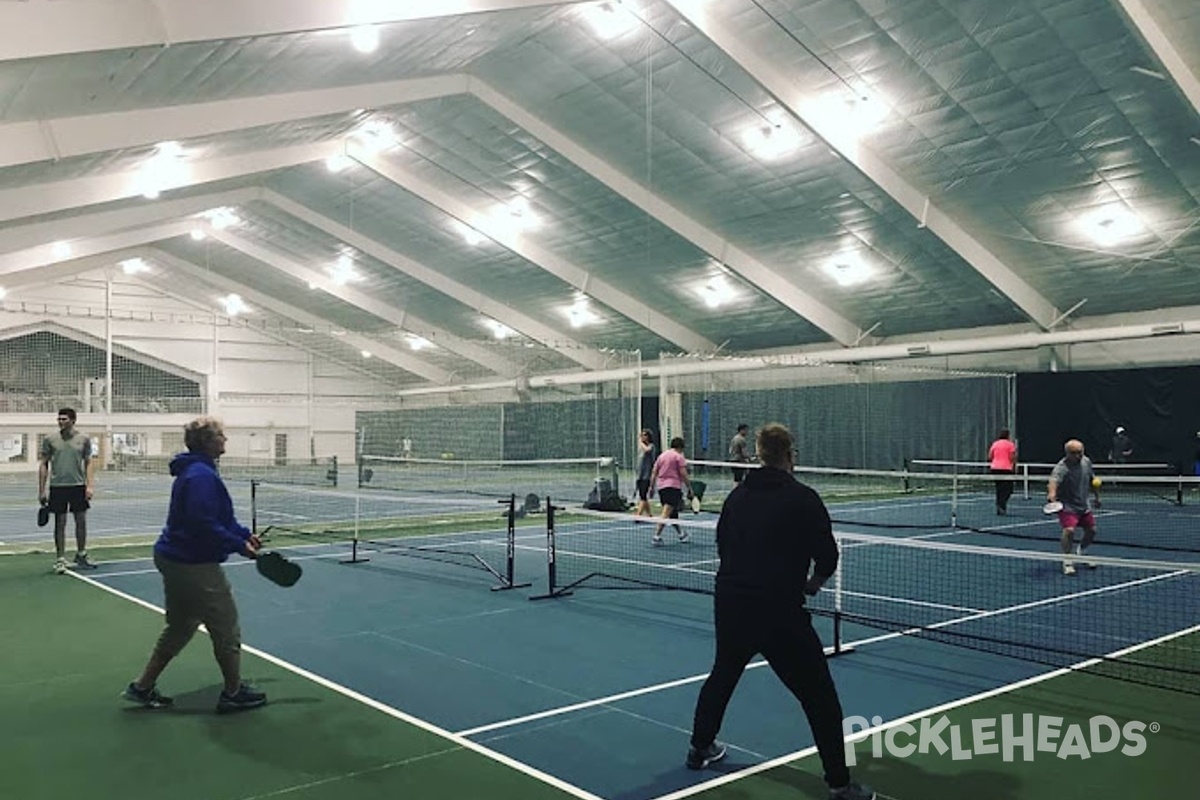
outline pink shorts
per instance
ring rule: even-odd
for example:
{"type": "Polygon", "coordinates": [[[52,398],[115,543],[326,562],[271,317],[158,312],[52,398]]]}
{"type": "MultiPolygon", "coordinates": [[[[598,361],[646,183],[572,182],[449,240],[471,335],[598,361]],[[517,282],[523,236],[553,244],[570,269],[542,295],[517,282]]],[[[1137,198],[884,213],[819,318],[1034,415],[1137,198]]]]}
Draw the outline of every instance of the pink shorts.
{"type": "Polygon", "coordinates": [[[1076,528],[1081,526],[1087,529],[1096,527],[1095,517],[1091,511],[1085,512],[1081,515],[1065,509],[1058,514],[1060,522],[1061,528],[1076,528]]]}

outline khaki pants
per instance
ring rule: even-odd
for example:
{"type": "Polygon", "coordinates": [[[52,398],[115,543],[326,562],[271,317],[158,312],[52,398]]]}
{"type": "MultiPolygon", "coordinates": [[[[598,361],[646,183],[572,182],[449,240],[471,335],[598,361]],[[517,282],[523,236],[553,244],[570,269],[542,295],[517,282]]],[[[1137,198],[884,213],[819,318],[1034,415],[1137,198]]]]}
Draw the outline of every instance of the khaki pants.
{"type": "Polygon", "coordinates": [[[237,610],[230,585],[221,566],[215,563],[191,564],[172,561],[155,553],[154,562],[163,579],[166,610],[166,625],[155,647],[155,655],[170,661],[188,644],[200,624],[204,624],[211,638],[214,654],[233,653],[240,651],[241,637],[237,610]]]}

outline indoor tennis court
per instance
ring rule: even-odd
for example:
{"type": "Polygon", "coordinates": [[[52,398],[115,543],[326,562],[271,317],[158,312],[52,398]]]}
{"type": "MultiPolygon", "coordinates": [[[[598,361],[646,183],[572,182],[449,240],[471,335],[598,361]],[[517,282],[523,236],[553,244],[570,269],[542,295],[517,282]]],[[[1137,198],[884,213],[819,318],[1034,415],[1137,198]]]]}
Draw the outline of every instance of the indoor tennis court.
{"type": "Polygon", "coordinates": [[[733,535],[727,503],[789,473],[820,496],[839,550],[838,570],[805,602],[838,690],[853,779],[885,800],[1189,797],[1200,729],[1200,7],[1192,0],[913,0],[395,0],[34,0],[0,4],[0,709],[0,796],[26,800],[437,798],[629,800],[862,800],[870,791],[825,780],[812,729],[781,677],[759,659],[744,672],[719,732],[723,761],[686,766],[698,695],[714,664],[716,579],[740,568],[729,547],[746,547],[793,601],[812,576],[761,549],[824,530],[818,506],[733,535]],[[181,599],[222,610],[160,676],[145,660],[181,599]],[[241,676],[226,588],[240,612],[241,676]],[[209,582],[174,593],[185,572],[209,582]],[[218,549],[250,548],[213,567],[218,549]]]}

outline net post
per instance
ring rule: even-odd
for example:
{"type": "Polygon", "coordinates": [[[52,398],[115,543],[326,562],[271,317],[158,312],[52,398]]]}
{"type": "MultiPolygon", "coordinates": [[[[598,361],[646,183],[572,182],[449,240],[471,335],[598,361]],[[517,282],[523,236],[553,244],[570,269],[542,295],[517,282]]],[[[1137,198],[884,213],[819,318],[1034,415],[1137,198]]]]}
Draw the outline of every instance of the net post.
{"type": "Polygon", "coordinates": [[[553,505],[551,499],[548,495],[546,499],[547,509],[547,562],[548,574],[547,593],[540,595],[529,596],[531,600],[547,599],[565,596],[572,594],[569,590],[560,590],[557,585],[556,562],[555,517],[555,511],[562,509],[553,505]]]}
{"type": "Polygon", "coordinates": [[[342,559],[339,563],[346,564],[353,564],[370,562],[369,558],[359,557],[360,531],[361,507],[361,498],[356,493],[355,502],[351,547],[351,555],[349,559],[342,559]]]}
{"type": "Polygon", "coordinates": [[[515,544],[516,494],[512,493],[507,499],[498,500],[497,502],[506,506],[506,563],[505,574],[502,578],[500,583],[490,588],[493,591],[501,591],[532,586],[531,581],[520,584],[515,584],[515,544]]]}
{"type": "Polygon", "coordinates": [[[258,537],[259,533],[257,519],[257,493],[258,481],[253,479],[250,482],[251,506],[251,531],[253,536],[258,537]]]}
{"type": "Polygon", "coordinates": [[[828,654],[830,658],[849,654],[854,652],[854,648],[844,646],[842,626],[843,606],[842,575],[844,559],[839,559],[839,563],[832,577],[834,598],[833,621],[833,641],[832,652],[828,654]]]}
{"type": "Polygon", "coordinates": [[[338,456],[335,454],[331,456],[331,464],[326,476],[331,485],[336,488],[338,486],[339,472],[339,465],[338,456]]]}

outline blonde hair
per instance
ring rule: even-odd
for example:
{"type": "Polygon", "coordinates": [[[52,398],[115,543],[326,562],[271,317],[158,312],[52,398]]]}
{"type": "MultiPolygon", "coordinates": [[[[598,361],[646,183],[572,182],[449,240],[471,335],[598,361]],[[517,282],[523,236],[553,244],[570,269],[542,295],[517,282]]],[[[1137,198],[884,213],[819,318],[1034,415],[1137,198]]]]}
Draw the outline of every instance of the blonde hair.
{"type": "Polygon", "coordinates": [[[194,452],[207,450],[216,439],[217,435],[223,431],[223,423],[218,419],[211,416],[200,416],[184,426],[184,442],[188,450],[194,452]]]}
{"type": "Polygon", "coordinates": [[[768,423],[756,432],[756,445],[757,455],[764,465],[774,467],[787,467],[793,451],[793,441],[791,433],[787,427],[778,423],[768,423]]]}

